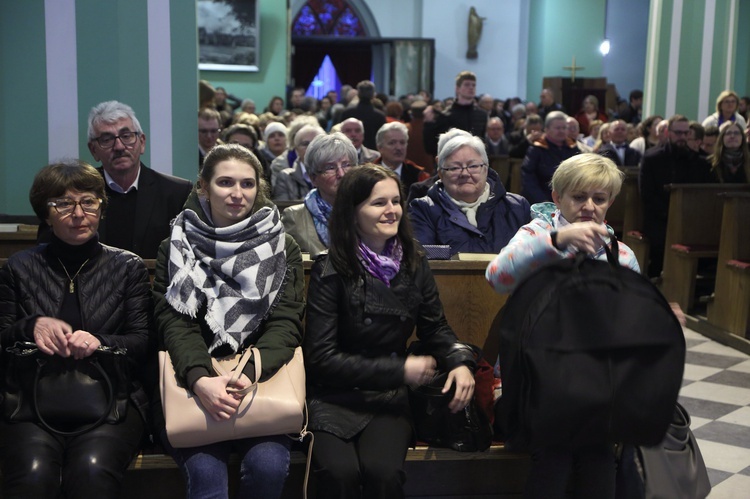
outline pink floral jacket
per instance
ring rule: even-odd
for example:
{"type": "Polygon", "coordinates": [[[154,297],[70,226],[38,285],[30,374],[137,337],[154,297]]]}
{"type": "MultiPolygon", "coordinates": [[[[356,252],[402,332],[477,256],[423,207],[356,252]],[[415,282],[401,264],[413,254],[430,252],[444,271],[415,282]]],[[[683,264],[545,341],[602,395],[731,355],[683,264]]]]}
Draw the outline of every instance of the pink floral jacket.
{"type": "MultiPolygon", "coordinates": [[[[545,264],[558,259],[575,257],[576,251],[567,249],[562,252],[553,246],[550,233],[557,230],[560,219],[560,213],[552,202],[534,204],[531,208],[532,221],[520,228],[513,238],[489,264],[485,275],[487,280],[498,293],[509,293],[513,291],[516,285],[535,269],[545,264]]],[[[640,273],[639,265],[632,250],[623,243],[618,241],[620,264],[640,273]]],[[[603,248],[593,257],[602,260],[606,260],[606,255],[603,248]]],[[[607,225],[608,232],[613,235],[615,231],[607,225]]]]}

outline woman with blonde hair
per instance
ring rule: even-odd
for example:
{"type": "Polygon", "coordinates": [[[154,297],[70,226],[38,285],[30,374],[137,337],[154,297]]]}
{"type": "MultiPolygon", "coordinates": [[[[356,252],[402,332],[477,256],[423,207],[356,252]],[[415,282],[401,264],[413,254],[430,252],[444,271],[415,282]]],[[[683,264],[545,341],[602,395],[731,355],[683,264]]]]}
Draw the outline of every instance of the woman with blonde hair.
{"type": "Polygon", "coordinates": [[[590,127],[593,121],[597,120],[606,123],[608,119],[607,115],[599,110],[599,100],[593,95],[587,95],[583,101],[581,110],[575,115],[575,118],[578,122],[580,126],[580,131],[584,136],[588,136],[590,133],[590,127]]]}
{"type": "Polygon", "coordinates": [[[704,128],[711,125],[719,127],[726,122],[732,122],[737,123],[742,131],[746,130],[747,124],[742,115],[738,113],[739,103],[739,97],[737,93],[732,90],[725,90],[718,95],[716,102],[716,107],[717,111],[705,119],[702,124],[704,128]]]}
{"type": "Polygon", "coordinates": [[[592,152],[598,152],[603,145],[609,143],[611,139],[611,134],[609,130],[609,123],[603,123],[599,129],[599,133],[596,141],[592,149],[592,152]]]}

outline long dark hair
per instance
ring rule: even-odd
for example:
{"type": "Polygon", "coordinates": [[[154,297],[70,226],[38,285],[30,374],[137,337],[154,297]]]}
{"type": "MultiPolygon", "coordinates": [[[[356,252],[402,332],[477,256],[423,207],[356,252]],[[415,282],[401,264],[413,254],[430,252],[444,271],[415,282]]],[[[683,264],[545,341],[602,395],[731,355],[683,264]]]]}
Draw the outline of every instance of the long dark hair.
{"type": "Polygon", "coordinates": [[[714,152],[708,159],[711,164],[712,169],[715,173],[720,183],[724,183],[722,166],[724,153],[725,149],[724,140],[726,133],[729,129],[735,128],[740,132],[741,138],[741,144],[739,149],[742,153],[743,162],[742,167],[745,172],[746,177],[750,182],[750,149],[748,145],[747,137],[742,128],[737,122],[725,122],[720,128],[720,132],[715,145],[714,152]]]}
{"type": "Polygon", "coordinates": [[[356,230],[357,207],[371,196],[375,184],[386,179],[392,179],[396,182],[401,193],[400,202],[403,213],[400,220],[397,234],[403,249],[403,265],[413,272],[418,264],[418,254],[411,227],[406,212],[405,198],[399,176],[388,168],[372,164],[367,164],[354,168],[344,175],[339,186],[329,221],[330,248],[329,253],[333,265],[338,273],[352,280],[357,278],[364,271],[357,257],[359,250],[359,237],[356,230]]]}

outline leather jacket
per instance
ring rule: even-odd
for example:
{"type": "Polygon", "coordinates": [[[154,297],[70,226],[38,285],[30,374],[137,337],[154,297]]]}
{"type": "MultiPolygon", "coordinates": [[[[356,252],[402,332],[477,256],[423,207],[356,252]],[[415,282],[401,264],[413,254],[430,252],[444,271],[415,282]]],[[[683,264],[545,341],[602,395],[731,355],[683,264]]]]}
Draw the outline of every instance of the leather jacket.
{"type": "MultiPolygon", "coordinates": [[[[148,414],[148,398],[137,376],[147,361],[153,345],[151,331],[153,309],[148,271],[142,260],[131,252],[100,244],[101,250],[90,260],[91,264],[82,269],[76,280],[81,312],[82,329],[96,336],[104,346],[126,347],[131,369],[131,381],[130,398],[146,421],[148,414]]],[[[37,317],[56,317],[70,282],[58,262],[48,255],[46,243],[13,255],[0,271],[0,345],[3,351],[17,341],[33,341],[33,330],[37,317]]]]}
{"type": "Polygon", "coordinates": [[[429,353],[437,359],[439,370],[448,371],[463,364],[474,370],[475,362],[472,350],[459,342],[445,318],[435,282],[426,259],[423,255],[414,273],[403,267],[390,283],[390,287],[366,272],[353,282],[338,274],[325,254],[314,263],[310,277],[305,335],[303,345],[307,374],[310,429],[326,431],[342,438],[350,438],[366,427],[375,414],[389,412],[409,416],[409,406],[404,376],[407,343],[415,327],[424,353],[429,353]]]}

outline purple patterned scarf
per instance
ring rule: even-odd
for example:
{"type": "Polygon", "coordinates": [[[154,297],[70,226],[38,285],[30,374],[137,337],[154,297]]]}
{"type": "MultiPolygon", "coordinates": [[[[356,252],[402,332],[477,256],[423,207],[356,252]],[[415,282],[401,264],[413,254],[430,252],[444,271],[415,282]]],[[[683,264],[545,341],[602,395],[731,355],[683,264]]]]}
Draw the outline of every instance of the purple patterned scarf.
{"type": "Polygon", "coordinates": [[[393,236],[386,244],[383,253],[379,255],[374,252],[360,240],[358,257],[365,269],[374,277],[380,280],[390,287],[390,281],[399,273],[403,252],[402,246],[397,236],[393,236]]]}

